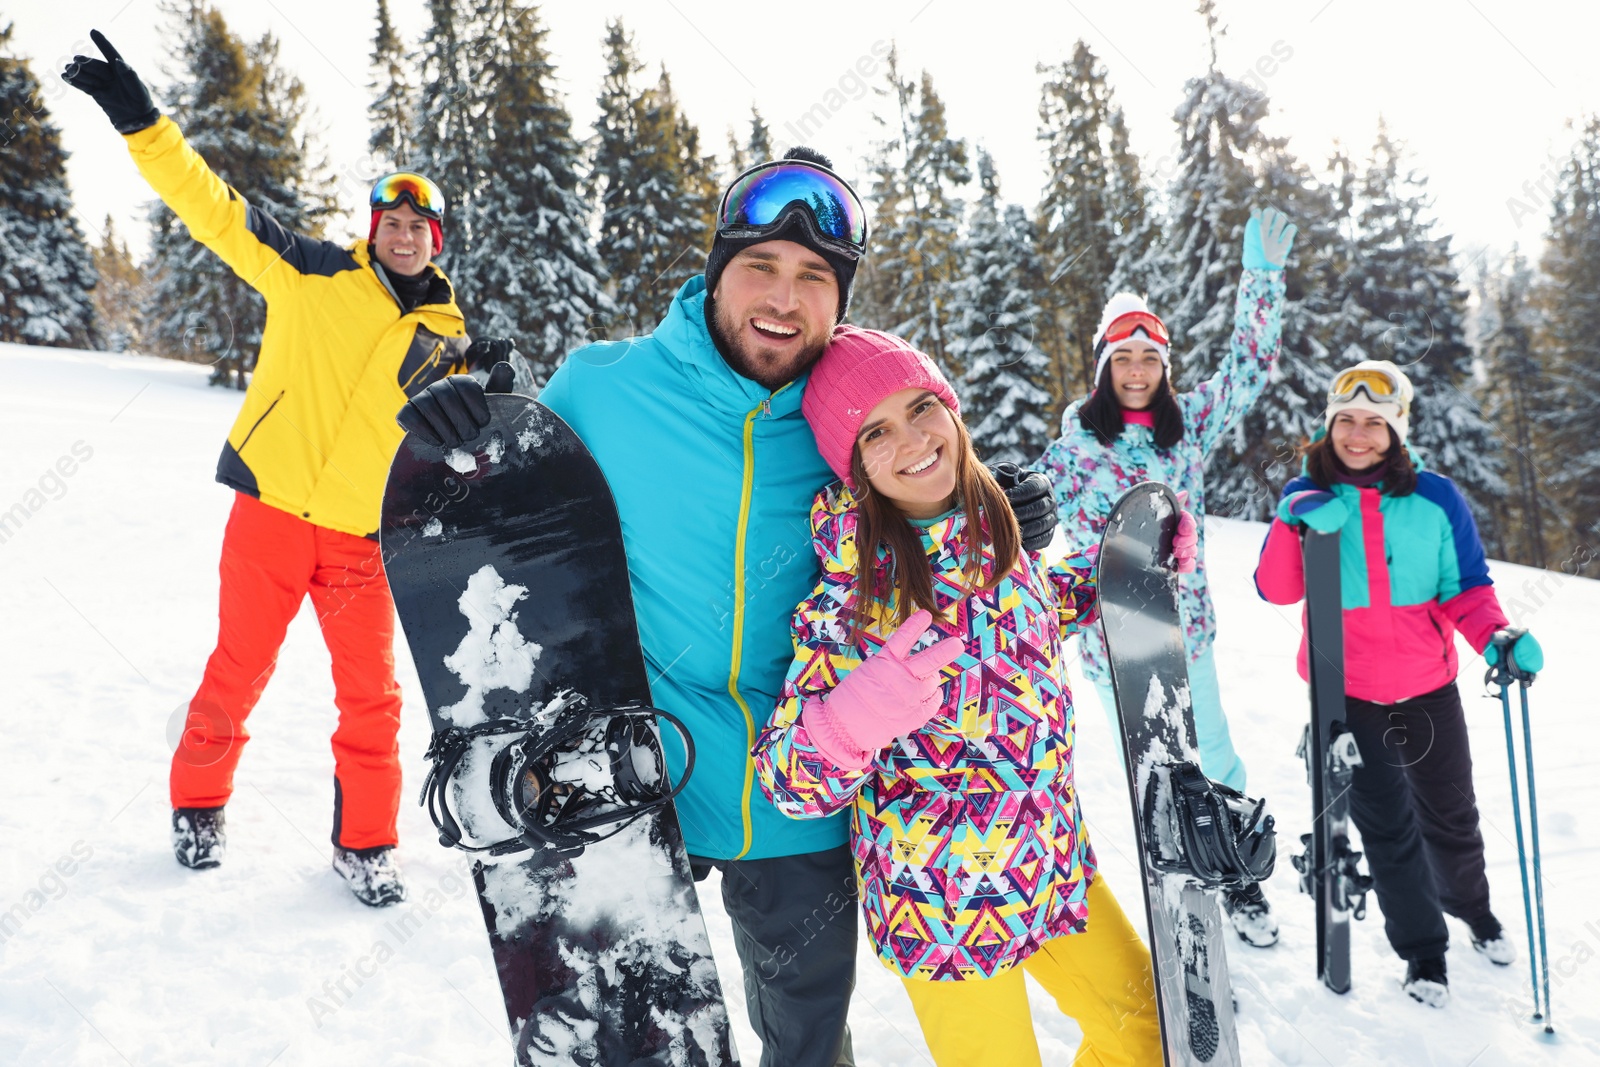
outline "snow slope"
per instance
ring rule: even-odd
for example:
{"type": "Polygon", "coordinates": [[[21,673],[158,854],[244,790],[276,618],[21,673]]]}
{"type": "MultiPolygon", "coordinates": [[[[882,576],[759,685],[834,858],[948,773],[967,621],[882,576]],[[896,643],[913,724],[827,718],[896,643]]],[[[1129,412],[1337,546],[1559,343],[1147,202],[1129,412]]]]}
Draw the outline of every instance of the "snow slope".
{"type": "MultiPolygon", "coordinates": [[[[463,856],[434,845],[431,825],[409,798],[421,781],[428,723],[403,645],[399,650],[407,708],[402,734],[409,799],[402,811],[402,858],[413,892],[408,907],[374,912],[356,903],[329,869],[333,708],[327,656],[309,608],[292,626],[276,676],[250,722],[253,735],[229,810],[232,852],[221,870],[194,874],[171,859],[165,777],[172,737],[215,637],[215,565],[231,495],[212,481],[213,464],[240,395],[206,387],[204,368],[147,358],[0,346],[0,516],[0,567],[5,789],[0,819],[0,1064],[137,1064],[508,1063],[504,1013],[463,856]]],[[[1452,1004],[1441,1012],[1414,1005],[1397,992],[1402,965],[1388,952],[1377,912],[1355,927],[1355,990],[1342,998],[1315,981],[1311,903],[1296,892],[1287,852],[1309,823],[1309,794],[1293,752],[1305,714],[1305,690],[1293,671],[1299,614],[1259,602],[1248,579],[1263,530],[1255,525],[1211,519],[1207,532],[1220,618],[1224,693],[1236,740],[1251,768],[1251,791],[1268,794],[1278,816],[1284,857],[1267,889],[1284,928],[1278,948],[1232,953],[1247,1064],[1600,1064],[1600,914],[1589,879],[1600,873],[1600,840],[1590,768],[1600,761],[1589,666],[1600,632],[1600,585],[1496,563],[1494,572],[1513,616],[1539,633],[1552,667],[1533,690],[1558,1038],[1545,1040],[1529,1025],[1526,964],[1498,970],[1469,950],[1465,928],[1452,921],[1452,1004]]],[[[1464,677],[1496,909],[1521,944],[1522,921],[1498,702],[1477,698],[1481,662],[1464,649],[1464,677]]],[[[1096,697],[1080,685],[1080,789],[1104,871],[1130,912],[1137,912],[1127,794],[1096,697]]],[[[903,992],[863,946],[851,1019],[859,1064],[930,1063],[903,992]]],[[[714,876],[701,893],[746,1062],[755,1063],[759,1047],[745,1024],[742,981],[714,876]]],[[[1047,1064],[1068,1061],[1077,1028],[1035,989],[1035,1020],[1047,1064]]]]}

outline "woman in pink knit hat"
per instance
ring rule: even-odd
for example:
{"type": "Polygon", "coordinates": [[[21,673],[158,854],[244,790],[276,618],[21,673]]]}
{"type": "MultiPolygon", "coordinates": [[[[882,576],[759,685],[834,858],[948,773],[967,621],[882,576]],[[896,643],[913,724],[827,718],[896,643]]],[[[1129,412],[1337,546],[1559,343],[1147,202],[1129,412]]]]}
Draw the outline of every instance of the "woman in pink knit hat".
{"type": "MultiPolygon", "coordinates": [[[[1149,954],[1100,875],[1085,834],[1073,778],[1074,718],[1062,655],[1063,639],[1096,617],[1095,565],[1083,554],[1048,564],[1025,550],[1002,488],[975,454],[951,385],[927,356],[889,334],[841,326],[808,381],[802,407],[823,457],[842,480],[818,494],[810,517],[823,577],[794,615],[795,655],[779,703],[754,747],[759,782],[781,811],[800,819],[853,809],[851,840],[868,931],[882,963],[903,979],[935,1060],[940,1064],[1037,1065],[1040,1061],[1022,974],[1032,974],[1084,1031],[1076,1063],[1142,1066],[1162,1060],[1149,954]]],[[[1195,542],[1191,517],[1175,553],[1191,565],[1195,542]]]]}

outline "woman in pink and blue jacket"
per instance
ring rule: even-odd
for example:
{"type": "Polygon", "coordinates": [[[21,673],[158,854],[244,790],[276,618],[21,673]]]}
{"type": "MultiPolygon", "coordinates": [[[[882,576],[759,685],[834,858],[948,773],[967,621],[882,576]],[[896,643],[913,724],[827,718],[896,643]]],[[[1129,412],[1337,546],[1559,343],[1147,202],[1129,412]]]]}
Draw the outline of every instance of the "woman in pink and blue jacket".
{"type": "MultiPolygon", "coordinates": [[[[1262,598],[1286,606],[1304,598],[1305,584],[1298,526],[1340,534],[1347,725],[1364,760],[1354,773],[1350,813],[1362,837],[1390,945],[1409,964],[1403,988],[1417,1000],[1439,1007],[1447,1001],[1445,911],[1470,925],[1474,946],[1497,964],[1510,964],[1514,952],[1491,908],[1466,726],[1458,688],[1457,631],[1493,664],[1504,653],[1529,671],[1542,668],[1542,654],[1533,636],[1507,628],[1473,518],[1453,481],[1421,468],[1407,448],[1412,388],[1405,375],[1389,361],[1366,361],[1335,376],[1324,415],[1324,427],[1305,451],[1305,473],[1285,487],[1254,578],[1262,598]]],[[[1302,638],[1298,671],[1307,678],[1307,646],[1302,638]]]]}

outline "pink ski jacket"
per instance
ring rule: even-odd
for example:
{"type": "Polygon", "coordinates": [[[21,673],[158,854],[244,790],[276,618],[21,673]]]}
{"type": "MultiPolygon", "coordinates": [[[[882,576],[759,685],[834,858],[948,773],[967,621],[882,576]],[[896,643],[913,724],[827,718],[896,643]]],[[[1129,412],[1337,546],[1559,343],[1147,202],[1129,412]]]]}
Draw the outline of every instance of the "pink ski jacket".
{"type": "MultiPolygon", "coordinates": [[[[1437,689],[1455,679],[1459,670],[1454,635],[1459,630],[1480,654],[1496,630],[1509,624],[1494,591],[1481,541],[1464,498],[1450,478],[1421,470],[1415,493],[1397,498],[1377,490],[1338,483],[1329,490],[1347,505],[1352,517],[1340,532],[1346,695],[1375,703],[1394,704],[1437,689]]],[[[1282,605],[1294,604],[1306,596],[1299,532],[1279,519],[1273,520],[1254,576],[1259,594],[1267,601],[1282,605]]],[[[1325,488],[1303,475],[1287,483],[1282,495],[1325,488]]],[[[1297,662],[1302,679],[1308,677],[1307,644],[1303,635],[1297,662]]]]}

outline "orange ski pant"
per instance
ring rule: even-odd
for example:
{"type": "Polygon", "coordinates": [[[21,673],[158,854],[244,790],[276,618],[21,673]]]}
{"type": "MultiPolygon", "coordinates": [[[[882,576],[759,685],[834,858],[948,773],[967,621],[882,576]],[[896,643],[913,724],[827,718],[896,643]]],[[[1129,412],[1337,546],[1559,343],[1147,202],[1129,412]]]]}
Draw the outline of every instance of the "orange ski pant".
{"type": "Polygon", "coordinates": [[[309,593],[331,656],[338,724],[332,738],[335,772],[333,842],[351,850],[395,844],[401,778],[398,742],[401,696],[394,675],[394,611],[377,541],[319,527],[239,493],[227,523],[220,563],[219,635],[173,757],[170,780],[173,807],[213,807],[225,804],[233,792],[233,775],[249,735],[245,722],[271,677],[288,625],[309,593]]]}

